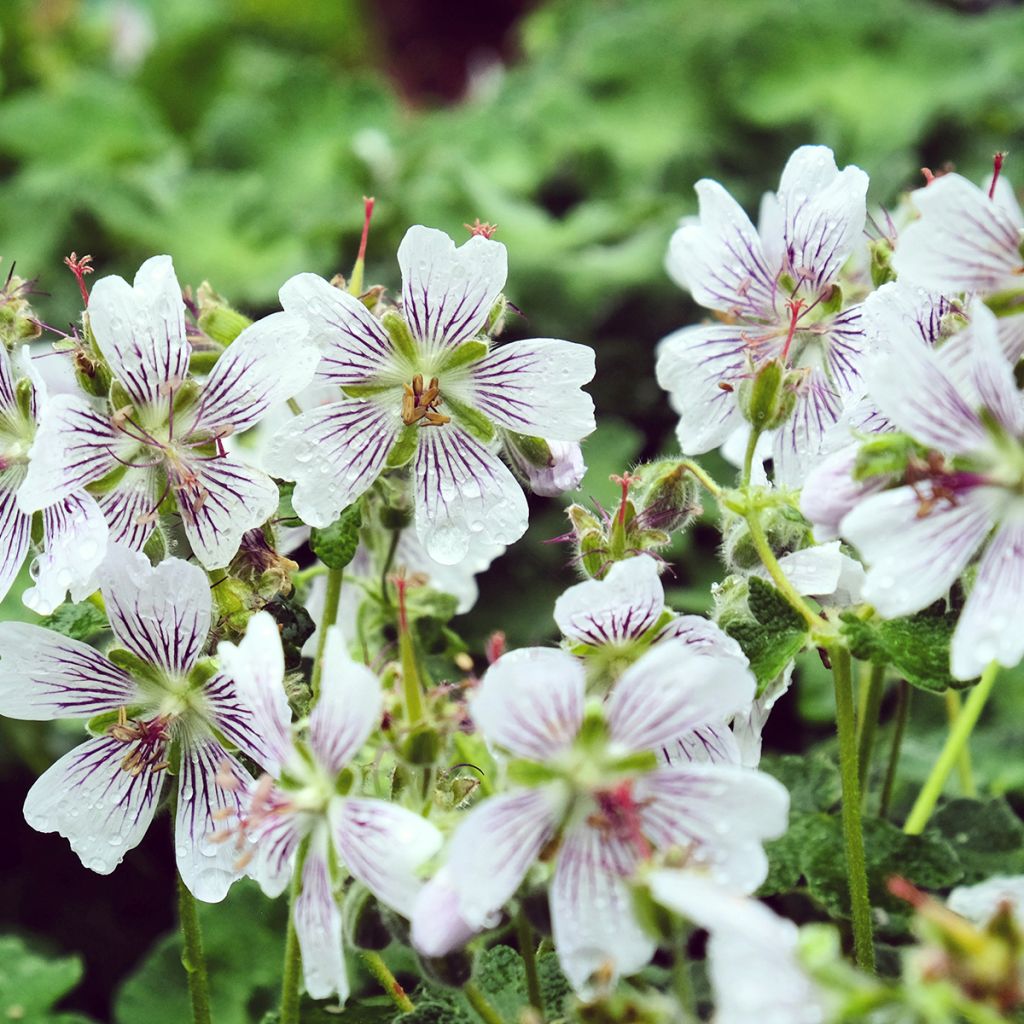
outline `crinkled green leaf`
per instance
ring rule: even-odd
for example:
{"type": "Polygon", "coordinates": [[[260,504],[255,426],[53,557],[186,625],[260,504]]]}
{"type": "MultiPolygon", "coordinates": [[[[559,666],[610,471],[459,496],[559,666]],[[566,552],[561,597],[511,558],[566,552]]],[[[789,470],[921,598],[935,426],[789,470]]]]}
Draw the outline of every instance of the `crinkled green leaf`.
{"type": "Polygon", "coordinates": [[[310,538],[310,547],[320,560],[331,569],[343,569],[353,560],[359,543],[359,533],[362,521],[361,502],[357,501],[343,510],[338,519],[331,525],[322,529],[312,528],[310,538]]]}
{"type": "Polygon", "coordinates": [[[791,813],[827,811],[839,802],[841,795],[841,782],[838,765],[829,757],[820,751],[804,755],[776,755],[766,754],[759,763],[759,768],[779,780],[789,791],[791,813]]]}
{"type": "Polygon", "coordinates": [[[30,951],[21,938],[13,936],[0,937],[0,1020],[30,1024],[88,1024],[88,1019],[80,1015],[54,1012],[52,1006],[80,982],[83,973],[81,960],[77,957],[45,958],[30,951]]]}
{"type": "Polygon", "coordinates": [[[949,801],[934,814],[929,830],[944,838],[954,849],[964,872],[963,884],[972,884],[996,875],[1011,875],[1024,874],[1024,824],[1004,799],[1000,798],[985,801],[962,798],[949,801]]]}
{"type": "Polygon", "coordinates": [[[67,603],[61,605],[50,615],[43,618],[40,625],[73,639],[89,642],[110,629],[106,614],[89,601],[75,604],[67,603]]]}

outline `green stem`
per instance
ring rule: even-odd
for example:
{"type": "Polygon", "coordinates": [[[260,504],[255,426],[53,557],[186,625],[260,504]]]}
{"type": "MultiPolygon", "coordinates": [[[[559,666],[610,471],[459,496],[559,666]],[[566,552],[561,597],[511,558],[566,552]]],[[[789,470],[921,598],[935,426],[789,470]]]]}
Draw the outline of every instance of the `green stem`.
{"type": "Polygon", "coordinates": [[[178,874],[177,880],[179,917],[183,943],[182,963],[186,971],[194,1024],[210,1024],[211,1018],[209,998],[207,965],[204,956],[201,930],[194,898],[178,874]]]}
{"type": "Polygon", "coordinates": [[[314,701],[318,698],[323,670],[324,655],[329,627],[335,624],[337,617],[343,578],[343,569],[330,569],[327,574],[327,585],[324,605],[317,645],[311,683],[312,695],[314,701]]]}
{"type": "Polygon", "coordinates": [[[695,477],[704,488],[716,498],[720,495],[721,491],[720,487],[702,467],[694,461],[687,459],[683,459],[681,463],[684,468],[695,477]]]}
{"type": "Polygon", "coordinates": [[[463,991],[468,1001],[483,1021],[487,1024],[505,1024],[501,1016],[489,1002],[475,982],[469,981],[463,986],[463,991]]]}
{"type": "Polygon", "coordinates": [[[300,845],[290,886],[288,918],[285,947],[279,1018],[278,1024],[300,1024],[300,984],[302,976],[302,960],[295,922],[295,904],[301,892],[302,871],[309,843],[309,836],[300,845]]]}
{"type": "Polygon", "coordinates": [[[852,667],[849,651],[837,644],[829,649],[833,672],[842,792],[842,815],[853,926],[855,957],[857,963],[863,970],[874,973],[874,950],[872,938],[872,925],[862,827],[856,728],[853,695],[852,667]]]}
{"type": "Polygon", "coordinates": [[[904,826],[904,833],[912,835],[920,834],[927,824],[951,772],[966,745],[992,690],[998,671],[998,665],[994,661],[983,672],[980,680],[971,691],[955,723],[948,733],[945,744],[912,809],[904,826]]]}
{"type": "Polygon", "coordinates": [[[297,588],[303,586],[312,579],[318,576],[325,575],[330,571],[328,567],[318,562],[311,566],[296,572],[292,575],[291,579],[293,586],[297,588]]]}
{"type": "Polygon", "coordinates": [[[752,473],[752,467],[758,441],[762,431],[752,428],[748,440],[745,452],[742,471],[742,485],[745,487],[749,486],[752,473]]]}
{"type": "Polygon", "coordinates": [[[379,953],[374,951],[362,951],[361,956],[386,993],[402,1013],[410,1013],[415,1010],[415,1006],[401,985],[397,980],[379,953]]]}
{"type": "Polygon", "coordinates": [[[885,690],[885,665],[871,665],[870,674],[861,691],[861,700],[858,724],[858,780],[863,800],[866,794],[867,784],[877,730],[878,719],[881,705],[885,690]]]}
{"type": "Polygon", "coordinates": [[[530,1004],[543,1015],[544,1009],[536,958],[536,952],[532,928],[523,907],[520,906],[516,918],[517,935],[520,952],[524,962],[528,995],[530,1004]]]}
{"type": "Polygon", "coordinates": [[[381,571],[381,591],[382,599],[386,607],[390,608],[391,604],[388,592],[387,578],[394,562],[395,556],[402,532],[401,528],[395,528],[391,530],[391,535],[388,550],[381,571]]]}
{"type": "Polygon", "coordinates": [[[883,818],[888,814],[892,797],[900,754],[909,714],[911,688],[905,680],[900,680],[897,689],[897,704],[894,729],[886,773],[880,799],[879,816],[883,818]]]}
{"type": "MultiPolygon", "coordinates": [[[[964,796],[973,798],[978,794],[974,781],[969,747],[965,745],[958,756],[957,765],[961,786],[964,796]]],[[[944,695],[949,728],[953,729],[961,713],[962,704],[959,692],[950,688],[946,690],[944,695]]]]}

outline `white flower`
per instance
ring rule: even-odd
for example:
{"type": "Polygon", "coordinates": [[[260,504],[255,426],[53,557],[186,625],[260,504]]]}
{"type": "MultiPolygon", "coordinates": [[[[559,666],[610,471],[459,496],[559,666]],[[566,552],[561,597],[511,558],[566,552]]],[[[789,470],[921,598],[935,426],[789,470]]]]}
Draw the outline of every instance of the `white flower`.
{"type": "Polygon", "coordinates": [[[832,289],[842,266],[861,237],[866,215],[867,175],[854,166],[838,170],[831,150],[807,145],[796,150],[784,169],[777,194],[765,196],[759,231],[719,183],[705,179],[695,185],[701,209],[699,220],[686,223],[672,237],[667,263],[669,274],[703,306],[723,314],[724,323],[683,328],[660,343],[657,376],[680,417],[677,433],[684,453],[699,454],[721,445],[742,421],[735,393],[740,382],[770,359],[781,358],[788,366],[803,371],[793,414],[775,435],[774,464],[776,478],[787,485],[797,484],[820,450],[825,432],[837,420],[846,396],[858,386],[864,339],[858,306],[832,312],[832,289]]]}
{"type": "Polygon", "coordinates": [[[970,886],[959,886],[953,889],[946,902],[949,908],[979,926],[986,926],[1003,904],[1008,904],[1015,917],[1020,921],[1024,916],[1024,876],[995,876],[984,881],[970,886]]]}
{"type": "Polygon", "coordinates": [[[472,718],[490,743],[511,756],[533,763],[534,787],[519,786],[481,802],[461,821],[450,843],[444,876],[429,883],[413,914],[413,945],[437,955],[461,940],[467,930],[487,927],[496,912],[510,899],[542,851],[558,839],[550,897],[554,939],[562,966],[574,988],[585,993],[595,973],[610,979],[639,970],[654,952],[654,943],[634,916],[628,883],[638,866],[660,850],[684,848],[691,863],[706,865],[718,879],[749,892],[764,879],[768,864],[761,843],[785,829],[789,797],[783,787],[764,774],[730,765],[688,764],[656,767],[653,752],[704,723],[721,720],[751,701],[753,680],[737,659],[709,656],[681,645],[665,644],[651,650],[625,672],[606,701],[586,712],[583,668],[562,651],[533,648],[506,654],[489,669],[471,705],[472,718]],[[604,728],[589,720],[595,712],[603,716],[604,728]]]}
{"type": "Polygon", "coordinates": [[[486,335],[489,317],[506,281],[506,247],[477,235],[457,249],[445,233],[419,226],[409,229],[397,253],[403,277],[401,316],[392,310],[380,321],[356,298],[307,273],[290,279],[280,291],[283,308],[305,318],[324,354],[318,376],[341,389],[339,400],[298,416],[271,441],[264,464],[276,475],[296,482],[293,500],[297,513],[312,526],[326,526],[373,484],[382,471],[412,463],[416,531],[425,549],[437,562],[452,564],[464,557],[474,533],[499,546],[517,540],[527,527],[527,505],[520,486],[496,453],[500,429],[572,443],[594,430],[593,403],[579,388],[594,376],[594,353],[585,346],[552,339],[521,341],[491,348],[486,335]]]}
{"type": "Polygon", "coordinates": [[[211,600],[207,575],[198,567],[172,557],[154,569],[142,554],[115,546],[103,569],[102,592],[114,637],[125,648],[106,658],[85,644],[37,626],[15,622],[0,623],[0,714],[32,720],[109,716],[103,731],[63,756],[34,783],[25,801],[26,822],[41,832],[60,832],[89,869],[108,875],[141,840],[156,812],[175,750],[179,750],[175,846],[178,869],[186,885],[200,900],[219,901],[239,874],[234,853],[210,839],[221,814],[238,808],[238,797],[214,781],[230,774],[242,789],[250,777],[225,748],[220,737],[260,750],[249,714],[237,703],[231,682],[200,658],[211,627],[211,600]]]}
{"type": "Polygon", "coordinates": [[[239,744],[267,773],[254,788],[239,822],[255,858],[250,870],[268,896],[280,895],[296,870],[296,853],[304,840],[309,844],[301,868],[301,891],[293,909],[307,990],[314,999],[336,994],[344,1001],[348,992],[337,897],[344,869],[368,887],[380,901],[408,917],[422,886],[416,870],[441,847],[441,833],[420,816],[393,803],[339,793],[338,778],[379,724],[382,710],[380,683],[371,670],[349,659],[339,630],[330,626],[325,646],[320,694],[303,736],[294,735],[283,683],[284,659],[277,625],[267,612],[252,616],[245,637],[238,646],[222,643],[217,651],[225,671],[237,685],[240,702],[251,711],[261,745],[252,748],[244,739],[239,744]]]}
{"type": "Polygon", "coordinates": [[[539,466],[532,461],[513,443],[507,444],[505,452],[534,494],[549,497],[556,497],[578,488],[586,472],[581,446],[576,442],[553,441],[541,440],[542,445],[548,450],[545,463],[539,466]]]}
{"type": "Polygon", "coordinates": [[[143,263],[132,286],[116,275],[102,279],[94,285],[87,310],[90,328],[115,380],[115,407],[98,410],[82,395],[59,395],[48,404],[31,452],[30,468],[18,498],[27,512],[44,508],[86,488],[94,493],[110,527],[111,539],[140,551],[151,533],[163,498],[173,494],[194,554],[207,569],[227,566],[246,531],[264,523],[277,507],[278,491],[266,473],[251,468],[225,451],[221,438],[250,428],[277,402],[300,390],[311,378],[319,356],[306,340],[307,328],[299,318],[279,312],[247,327],[218,360],[205,383],[198,387],[189,378],[190,343],[187,337],[181,291],[169,256],[156,256],[143,263]]]}

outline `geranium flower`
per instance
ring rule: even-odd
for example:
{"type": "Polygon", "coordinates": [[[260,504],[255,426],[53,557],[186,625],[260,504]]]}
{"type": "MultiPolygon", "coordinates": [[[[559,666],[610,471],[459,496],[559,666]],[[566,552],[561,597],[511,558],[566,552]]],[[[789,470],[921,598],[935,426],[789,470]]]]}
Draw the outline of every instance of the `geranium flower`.
{"type": "Polygon", "coordinates": [[[521,783],[476,805],[459,824],[450,843],[445,869],[423,892],[413,917],[413,943],[426,955],[441,956],[470,932],[484,928],[517,890],[531,866],[540,859],[555,863],[550,895],[554,940],[563,969],[576,990],[585,991],[596,974],[608,980],[639,970],[652,956],[655,944],[634,916],[628,882],[637,868],[656,852],[681,847],[692,864],[704,864],[718,878],[748,892],[763,881],[768,865],[760,842],[785,830],[788,796],[781,784],[759,772],[728,765],[688,764],[658,767],[654,752],[705,722],[719,722],[751,701],[754,681],[737,659],[708,656],[674,643],[654,648],[624,673],[606,701],[587,707],[582,664],[562,651],[534,648],[506,654],[489,669],[470,706],[473,719],[490,744],[514,758],[509,775],[521,783]]]}
{"type": "Polygon", "coordinates": [[[685,328],[665,338],[658,353],[657,377],[680,416],[677,434],[684,453],[699,454],[721,445],[742,420],[735,393],[740,383],[775,358],[802,374],[796,389],[796,405],[791,418],[776,432],[773,455],[776,479],[788,485],[797,485],[820,449],[824,433],[838,417],[846,396],[857,387],[864,344],[859,307],[835,309],[840,293],[834,290],[842,266],[861,237],[866,217],[867,174],[852,165],[839,171],[829,148],[805,145],[792,154],[783,172],[778,193],[765,195],[759,230],[720,184],[707,178],[696,184],[701,216],[685,223],[673,235],[666,264],[670,274],[701,305],[716,312],[723,323],[685,328]]]}
{"type": "Polygon", "coordinates": [[[324,354],[318,377],[341,388],[339,400],[308,412],[287,424],[270,444],[264,463],[272,474],[296,482],[293,500],[298,515],[312,526],[324,527],[373,484],[382,471],[413,463],[416,531],[432,559],[451,564],[462,558],[474,533],[497,545],[516,541],[527,527],[527,504],[519,484],[498,456],[500,428],[559,441],[575,442],[594,430],[593,401],[579,389],[594,376],[594,353],[585,346],[552,339],[521,341],[491,348],[487,333],[489,319],[507,278],[506,251],[502,244],[478,234],[457,249],[445,233],[417,225],[408,231],[397,253],[403,279],[401,315],[392,309],[379,320],[355,297],[308,273],[293,278],[280,290],[283,308],[305,318],[324,354]]]}
{"type": "Polygon", "coordinates": [[[369,669],[349,659],[338,629],[329,627],[324,654],[320,696],[301,735],[292,732],[291,715],[283,684],[284,662],[278,627],[270,615],[262,611],[251,618],[244,640],[237,646],[222,642],[217,654],[236,685],[243,704],[251,709],[260,746],[242,746],[265,770],[238,819],[245,851],[254,853],[251,872],[268,896],[280,895],[296,870],[301,870],[301,891],[293,908],[307,991],[313,998],[347,997],[348,985],[341,936],[341,916],[337,901],[345,870],[361,882],[382,902],[408,917],[422,885],[416,870],[439,849],[442,839],[437,829],[422,817],[393,803],[350,795],[339,779],[381,720],[382,700],[379,680],[369,669]],[[301,863],[296,860],[304,841],[307,845],[301,863]]]}
{"type": "Polygon", "coordinates": [[[1013,667],[1024,654],[1024,634],[1010,627],[1014,611],[1024,598],[1024,446],[1024,410],[1011,367],[998,343],[996,317],[979,301],[969,309],[972,386],[966,397],[957,378],[943,366],[939,354],[919,344],[906,345],[881,359],[869,379],[870,394],[891,423],[936,454],[903,485],[867,497],[841,522],[841,534],[859,549],[869,569],[863,595],[884,617],[912,614],[942,597],[966,568],[977,551],[984,547],[976,578],[952,638],[952,673],[957,679],[973,679],[992,660],[1013,667]]]}
{"type": "Polygon", "coordinates": [[[25,510],[41,509],[87,487],[95,494],[109,525],[112,539],[139,551],[149,537],[164,499],[173,496],[194,554],[207,569],[227,566],[246,531],[263,523],[278,506],[277,486],[264,472],[249,467],[225,451],[221,438],[250,428],[275,404],[307,385],[318,361],[303,321],[286,313],[273,314],[246,328],[219,359],[203,385],[188,377],[191,346],[186,333],[181,291],[169,256],[156,256],[143,263],[132,286],[116,275],[99,280],[93,288],[87,310],[89,327],[115,379],[109,408],[98,410],[83,396],[59,395],[48,404],[34,444],[28,473],[19,496],[25,510]]]}
{"type": "Polygon", "coordinates": [[[94,736],[59,759],[34,783],[25,800],[25,819],[35,830],[62,834],[88,869],[108,875],[142,839],[154,816],[169,773],[176,773],[175,852],[181,878],[198,898],[213,902],[221,900],[238,874],[235,855],[209,838],[225,808],[237,809],[238,797],[215,783],[219,772],[231,774],[241,786],[251,777],[225,747],[221,737],[250,749],[261,747],[247,712],[236,701],[231,683],[202,654],[211,626],[211,600],[207,575],[198,567],[172,557],[154,568],[143,555],[117,546],[105,562],[101,589],[115,639],[122,646],[105,657],[87,645],[47,629],[20,622],[0,622],[0,714],[33,721],[67,718],[91,719],[94,736]]]}
{"type": "MultiPolygon", "coordinates": [[[[93,577],[106,551],[107,527],[96,501],[81,488],[43,509],[40,553],[32,564],[33,585],[22,594],[25,605],[42,614],[49,614],[62,602],[70,589],[72,600],[81,600],[95,588],[93,577]]],[[[29,452],[36,434],[40,403],[45,401],[40,381],[29,372],[19,375],[6,349],[0,344],[0,600],[6,595],[18,574],[30,547],[32,516],[21,508],[19,497],[28,469],[29,452]]]]}

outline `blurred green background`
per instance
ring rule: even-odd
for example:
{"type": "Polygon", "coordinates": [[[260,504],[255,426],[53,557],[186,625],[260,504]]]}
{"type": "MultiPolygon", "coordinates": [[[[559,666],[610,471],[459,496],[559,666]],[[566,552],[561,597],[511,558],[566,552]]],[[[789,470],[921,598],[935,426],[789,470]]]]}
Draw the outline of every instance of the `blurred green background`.
{"type": "MultiPolygon", "coordinates": [[[[902,0],[634,0],[557,0],[542,4],[505,0],[465,6],[406,0],[1,0],[0,5],[0,255],[39,282],[38,311],[57,327],[78,315],[77,289],[60,262],[70,250],[93,253],[97,273],[131,274],[156,251],[172,253],[182,283],[210,284],[252,315],[272,309],[279,284],[298,271],[347,272],[356,251],[364,194],[378,197],[368,257],[368,278],[396,287],[395,248],[411,222],[441,227],[457,238],[475,217],[497,223],[510,252],[509,296],[524,315],[510,324],[510,336],[558,336],[594,345],[599,431],[589,444],[585,495],[612,501],[607,475],[671,447],[672,416],[653,380],[654,345],[664,334],[699,314],[661,269],[666,243],[679,217],[694,211],[692,184],[703,175],[718,178],[752,210],[797,144],[824,143],[872,176],[872,202],[887,203],[920,181],[918,168],[953,163],[973,177],[984,173],[996,148],[1009,150],[1008,177],[1023,182],[1016,154],[1024,155],[1024,8],[1015,4],[958,4],[902,0]]],[[[45,764],[68,744],[68,732],[4,723],[0,749],[4,843],[0,845],[0,918],[87,960],[87,981],[71,1004],[105,1016],[113,988],[172,917],[168,838],[158,829],[110,880],[87,875],[58,838],[35,836],[20,821],[20,804],[35,764],[45,764]]],[[[566,529],[557,502],[537,502],[529,535],[483,582],[481,601],[464,626],[474,643],[498,627],[516,644],[550,638],[552,600],[572,578],[564,546],[542,543],[566,529]]],[[[673,595],[681,608],[704,610],[716,569],[714,529],[704,524],[673,551],[673,595]]],[[[832,708],[810,661],[799,694],[772,722],[775,745],[799,750],[828,727],[832,708]]],[[[1010,738],[1002,725],[983,778],[1011,790],[1021,785],[995,754],[1010,738]]]]}

